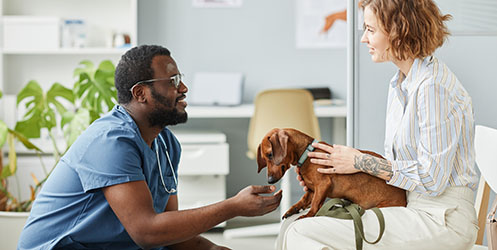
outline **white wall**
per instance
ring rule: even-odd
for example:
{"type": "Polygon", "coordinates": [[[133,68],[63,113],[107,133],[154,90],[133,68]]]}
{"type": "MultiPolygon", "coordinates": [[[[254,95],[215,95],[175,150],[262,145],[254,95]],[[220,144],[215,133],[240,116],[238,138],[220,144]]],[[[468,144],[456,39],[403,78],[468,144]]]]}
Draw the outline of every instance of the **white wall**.
{"type": "Polygon", "coordinates": [[[293,86],[302,87],[329,86],[338,98],[346,99],[346,49],[296,49],[295,34],[296,21],[295,16],[295,1],[281,0],[254,0],[244,1],[241,8],[216,9],[200,8],[192,8],[192,1],[148,0],[139,2],[139,44],[160,44],[170,49],[180,68],[186,75],[187,85],[193,78],[193,73],[201,71],[215,71],[242,72],[246,75],[244,102],[251,102],[258,91],[268,88],[293,86]]]}

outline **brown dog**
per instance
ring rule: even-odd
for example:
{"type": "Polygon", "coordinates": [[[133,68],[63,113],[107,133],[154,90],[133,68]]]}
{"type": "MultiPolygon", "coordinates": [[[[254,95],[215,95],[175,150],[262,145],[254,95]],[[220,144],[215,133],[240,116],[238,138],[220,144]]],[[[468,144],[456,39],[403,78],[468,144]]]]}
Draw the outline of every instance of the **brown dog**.
{"type": "MultiPolygon", "coordinates": [[[[406,191],[387,184],[384,180],[362,172],[351,174],[321,174],[316,169],[323,166],[311,163],[307,158],[300,168],[300,174],[303,179],[308,190],[299,201],[288,210],[282,218],[286,218],[311,205],[310,212],[298,218],[313,217],[321,207],[326,197],[347,199],[359,205],[364,209],[368,209],[373,207],[406,206],[406,191]]],[[[258,148],[257,160],[258,164],[258,173],[267,166],[268,180],[270,184],[276,183],[292,165],[297,165],[300,158],[308,146],[313,142],[313,138],[297,130],[296,129],[274,129],[267,133],[258,148]]],[[[382,156],[372,152],[359,150],[363,153],[367,153],[376,157],[383,158],[382,156]]],[[[316,153],[324,151],[316,149],[316,153]]]]}

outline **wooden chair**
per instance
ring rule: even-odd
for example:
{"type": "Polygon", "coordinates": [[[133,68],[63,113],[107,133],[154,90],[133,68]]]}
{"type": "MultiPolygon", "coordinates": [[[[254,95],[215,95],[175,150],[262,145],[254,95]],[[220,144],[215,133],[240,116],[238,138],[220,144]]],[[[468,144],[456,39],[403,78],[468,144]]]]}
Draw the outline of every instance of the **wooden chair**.
{"type": "Polygon", "coordinates": [[[479,228],[477,239],[473,249],[487,249],[487,246],[482,246],[484,237],[486,220],[488,211],[490,192],[492,191],[497,192],[497,129],[495,129],[483,126],[477,125],[475,133],[475,142],[476,162],[481,173],[480,181],[476,197],[475,208],[478,214],[478,224],[479,228]]]}

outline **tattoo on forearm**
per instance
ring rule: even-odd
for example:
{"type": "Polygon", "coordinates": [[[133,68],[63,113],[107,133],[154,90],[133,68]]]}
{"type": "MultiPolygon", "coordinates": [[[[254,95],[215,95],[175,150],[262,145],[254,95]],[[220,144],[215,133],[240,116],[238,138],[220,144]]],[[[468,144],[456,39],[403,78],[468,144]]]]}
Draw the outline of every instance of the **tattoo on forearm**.
{"type": "Polygon", "coordinates": [[[389,161],[370,155],[366,154],[362,154],[359,156],[355,156],[355,160],[354,167],[359,170],[386,180],[390,180],[393,174],[392,167],[389,161]]]}

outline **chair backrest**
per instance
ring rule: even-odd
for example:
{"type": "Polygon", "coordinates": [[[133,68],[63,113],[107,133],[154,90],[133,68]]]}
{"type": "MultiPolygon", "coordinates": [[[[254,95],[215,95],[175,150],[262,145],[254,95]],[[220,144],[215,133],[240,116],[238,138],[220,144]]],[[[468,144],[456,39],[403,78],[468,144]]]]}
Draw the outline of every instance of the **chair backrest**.
{"type": "Polygon", "coordinates": [[[481,174],[475,205],[476,210],[478,214],[478,222],[480,229],[478,233],[476,244],[481,245],[483,241],[483,237],[485,230],[485,225],[489,201],[490,189],[496,192],[497,190],[497,129],[490,128],[485,126],[477,125],[475,131],[475,159],[481,174]]]}
{"type": "Polygon", "coordinates": [[[256,97],[254,103],[255,107],[254,114],[251,118],[248,133],[248,150],[247,155],[251,158],[255,157],[257,148],[263,136],[273,128],[292,128],[297,129],[320,141],[320,131],[318,121],[314,111],[313,98],[309,91],[302,89],[275,89],[273,90],[266,90],[259,93],[256,97]]]}

